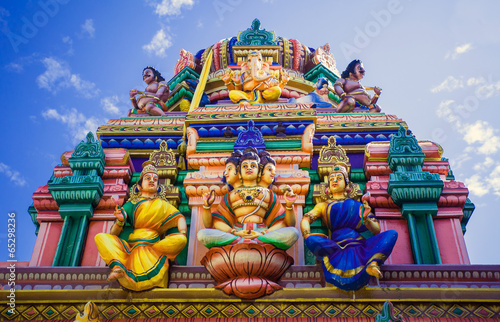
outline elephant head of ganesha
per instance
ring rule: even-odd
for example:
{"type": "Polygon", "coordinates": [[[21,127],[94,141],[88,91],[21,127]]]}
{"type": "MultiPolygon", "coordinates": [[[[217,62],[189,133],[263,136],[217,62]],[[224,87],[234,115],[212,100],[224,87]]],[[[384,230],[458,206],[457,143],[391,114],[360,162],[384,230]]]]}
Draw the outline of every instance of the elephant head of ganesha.
{"type": "Polygon", "coordinates": [[[247,55],[246,61],[241,65],[241,70],[251,77],[252,80],[258,82],[263,82],[271,78],[276,78],[271,74],[269,72],[269,63],[263,60],[261,53],[257,51],[253,51],[247,55]]]}

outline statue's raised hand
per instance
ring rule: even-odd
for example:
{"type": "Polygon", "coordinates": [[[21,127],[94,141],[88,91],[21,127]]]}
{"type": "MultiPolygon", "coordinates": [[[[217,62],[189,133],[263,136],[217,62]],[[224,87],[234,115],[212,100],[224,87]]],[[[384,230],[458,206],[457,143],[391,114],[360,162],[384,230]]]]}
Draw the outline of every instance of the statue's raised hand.
{"type": "Polygon", "coordinates": [[[287,72],[285,70],[281,69],[280,74],[281,72],[281,83],[286,84],[289,80],[289,76],[287,72]]]}
{"type": "Polygon", "coordinates": [[[370,199],[370,194],[368,193],[364,195],[363,195],[361,199],[362,202],[364,207],[363,218],[366,219],[371,212],[371,208],[369,204],[368,203],[369,197],[370,199]]]}
{"type": "Polygon", "coordinates": [[[297,195],[295,194],[290,186],[287,185],[281,190],[284,191],[284,197],[286,204],[287,207],[292,207],[295,202],[297,198],[297,195]]]}
{"type": "Polygon", "coordinates": [[[125,220],[125,219],[120,206],[116,204],[114,214],[118,221],[119,220],[120,222],[124,222],[125,220]]]}
{"type": "Polygon", "coordinates": [[[231,77],[232,81],[236,84],[240,84],[241,82],[240,76],[239,72],[233,72],[232,74],[231,72],[231,77]]]}
{"type": "Polygon", "coordinates": [[[202,197],[204,202],[205,207],[210,207],[213,203],[215,200],[215,192],[216,191],[212,190],[209,192],[203,193],[202,197]]]}
{"type": "Polygon", "coordinates": [[[222,79],[226,85],[230,83],[231,79],[231,73],[232,73],[231,69],[227,68],[229,69],[226,69],[223,76],[222,75],[222,79]]]}

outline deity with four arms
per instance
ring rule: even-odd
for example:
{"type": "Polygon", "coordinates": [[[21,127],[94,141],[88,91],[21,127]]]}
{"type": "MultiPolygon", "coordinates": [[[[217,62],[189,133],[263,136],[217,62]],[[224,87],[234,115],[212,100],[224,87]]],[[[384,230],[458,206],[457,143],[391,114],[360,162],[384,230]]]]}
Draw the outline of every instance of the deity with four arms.
{"type": "Polygon", "coordinates": [[[293,192],[288,190],[284,193],[285,207],[279,202],[277,195],[268,187],[274,179],[275,171],[271,166],[263,165],[257,151],[253,148],[247,148],[240,157],[232,157],[226,162],[225,179],[234,189],[228,192],[218,206],[215,212],[211,212],[211,205],[215,199],[214,195],[207,193],[203,194],[204,203],[202,215],[205,228],[198,232],[198,240],[208,248],[243,242],[254,242],[262,244],[271,244],[281,249],[289,249],[298,238],[298,232],[295,227],[295,214],[292,207],[297,197],[293,192]],[[261,166],[267,170],[262,173],[261,166]]]}

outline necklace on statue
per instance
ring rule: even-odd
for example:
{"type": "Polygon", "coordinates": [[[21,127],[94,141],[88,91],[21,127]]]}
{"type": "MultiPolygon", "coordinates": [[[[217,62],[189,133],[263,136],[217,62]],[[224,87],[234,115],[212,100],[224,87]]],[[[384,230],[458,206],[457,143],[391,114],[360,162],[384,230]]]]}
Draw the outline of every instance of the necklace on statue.
{"type": "Polygon", "coordinates": [[[236,191],[241,198],[242,198],[245,203],[249,203],[253,202],[256,197],[261,193],[263,189],[260,187],[238,187],[236,191]]]}

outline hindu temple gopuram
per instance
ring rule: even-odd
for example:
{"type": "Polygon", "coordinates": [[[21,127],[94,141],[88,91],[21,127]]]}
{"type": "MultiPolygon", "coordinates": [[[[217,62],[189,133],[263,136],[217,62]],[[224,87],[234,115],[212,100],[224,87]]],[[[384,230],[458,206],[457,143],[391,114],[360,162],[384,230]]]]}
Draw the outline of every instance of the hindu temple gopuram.
{"type": "Polygon", "coordinates": [[[15,311],[9,307],[8,262],[0,266],[1,298],[0,320],[136,321],[172,321],[185,318],[201,318],[205,321],[272,321],[279,318],[283,321],[469,321],[480,319],[500,320],[500,265],[470,265],[464,234],[475,207],[463,182],[456,181],[442,148],[437,142],[419,141],[400,117],[384,113],[383,84],[362,84],[370,68],[357,59],[345,66],[338,66],[328,44],[314,49],[295,39],[286,39],[264,29],[256,18],[247,29],[193,53],[183,49],[173,71],[150,65],[130,76],[130,83],[142,76],[146,87],[130,90],[130,112],[101,126],[70,151],[62,152],[61,161],[47,177],[48,181],[33,193],[33,205],[27,210],[36,228],[37,239],[30,262],[17,262],[15,311]]]}

